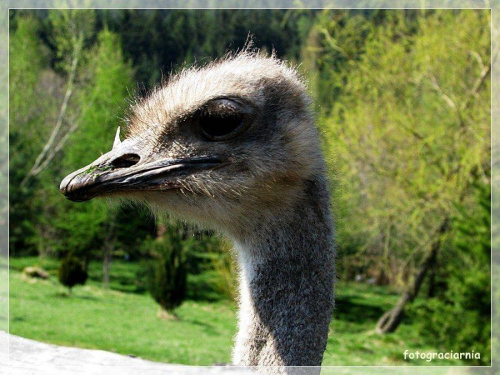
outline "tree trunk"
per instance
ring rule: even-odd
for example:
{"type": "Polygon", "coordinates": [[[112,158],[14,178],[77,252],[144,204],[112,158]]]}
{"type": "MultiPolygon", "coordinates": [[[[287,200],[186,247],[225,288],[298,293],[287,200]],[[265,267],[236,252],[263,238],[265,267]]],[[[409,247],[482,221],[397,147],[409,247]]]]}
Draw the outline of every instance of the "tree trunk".
{"type": "Polygon", "coordinates": [[[40,153],[37,157],[33,165],[21,182],[20,186],[25,186],[31,178],[37,175],[46,168],[55,155],[64,145],[71,134],[78,127],[77,122],[76,121],[58,143],[54,146],[55,143],[62,129],[68,106],[69,101],[73,93],[76,74],[81,52],[81,44],[76,44],[73,50],[73,54],[66,92],[62,103],[56,123],[47,142],[40,153]]]}
{"type": "Polygon", "coordinates": [[[109,274],[112,258],[112,247],[107,244],[104,246],[103,263],[103,285],[105,289],[109,289],[109,274]]]}
{"type": "Polygon", "coordinates": [[[438,263],[434,262],[431,267],[429,277],[429,288],[427,294],[427,298],[431,298],[435,297],[436,293],[436,288],[437,288],[436,284],[437,264],[438,263]]]}
{"type": "Polygon", "coordinates": [[[156,238],[158,239],[162,238],[165,233],[167,229],[167,227],[165,223],[163,218],[158,217],[156,220],[156,238]]]}
{"type": "Polygon", "coordinates": [[[376,328],[376,332],[382,334],[394,332],[402,321],[404,316],[404,309],[406,304],[412,302],[418,294],[422,284],[429,269],[435,264],[437,255],[443,240],[443,236],[448,230],[448,218],[445,218],[437,231],[438,237],[433,243],[429,252],[425,256],[415,276],[413,283],[403,294],[397,303],[395,307],[384,313],[377,323],[376,328]]]}
{"type": "Polygon", "coordinates": [[[109,288],[109,284],[110,278],[109,276],[113,250],[114,250],[116,237],[115,230],[116,215],[114,215],[109,225],[109,230],[104,243],[103,250],[103,284],[105,289],[109,288]]]}

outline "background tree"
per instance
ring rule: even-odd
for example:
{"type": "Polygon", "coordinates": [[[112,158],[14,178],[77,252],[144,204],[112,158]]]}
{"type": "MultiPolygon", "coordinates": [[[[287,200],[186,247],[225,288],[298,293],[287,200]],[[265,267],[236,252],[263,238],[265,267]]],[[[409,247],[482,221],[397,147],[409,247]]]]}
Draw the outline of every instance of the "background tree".
{"type": "Polygon", "coordinates": [[[37,124],[44,122],[50,107],[52,95],[42,94],[41,86],[45,86],[49,78],[46,70],[48,63],[48,49],[39,42],[38,34],[41,22],[33,16],[18,17],[16,21],[16,30],[11,32],[9,54],[10,65],[9,74],[9,137],[10,149],[16,151],[10,153],[9,169],[10,207],[10,254],[17,254],[31,247],[36,254],[36,248],[28,243],[36,231],[32,221],[28,219],[41,208],[33,204],[34,190],[19,185],[28,172],[27,165],[36,158],[35,152],[41,145],[41,139],[47,135],[47,131],[37,124]],[[37,102],[37,106],[31,105],[37,102]]]}
{"type": "Polygon", "coordinates": [[[58,278],[61,284],[67,287],[70,293],[72,292],[72,288],[76,285],[84,285],[87,279],[88,275],[83,264],[74,254],[70,252],[66,257],[62,260],[58,270],[58,278]]]}
{"type": "Polygon", "coordinates": [[[166,313],[172,313],[174,309],[181,305],[186,297],[187,278],[187,274],[185,250],[183,231],[178,227],[174,226],[165,226],[164,231],[158,238],[146,242],[145,246],[154,259],[150,264],[150,268],[148,274],[148,288],[152,296],[166,313]]]}
{"type": "MultiPolygon", "coordinates": [[[[345,253],[342,264],[347,264],[351,259],[363,257],[367,268],[375,267],[387,274],[392,283],[402,285],[405,290],[398,305],[379,321],[378,329],[382,332],[393,331],[401,321],[404,306],[416,297],[429,270],[449,247],[456,233],[451,231],[457,207],[471,199],[473,183],[489,184],[490,122],[490,87],[487,78],[491,67],[489,31],[478,26],[488,21],[486,12],[470,12],[460,13],[429,11],[417,19],[413,13],[386,12],[383,23],[377,24],[379,18],[373,19],[372,30],[365,39],[360,57],[349,61],[344,90],[334,104],[330,115],[323,120],[329,138],[324,142],[333,150],[339,188],[334,200],[342,218],[339,225],[340,251],[345,253]],[[458,24],[467,25],[467,31],[457,32],[458,24]]],[[[339,45],[337,51],[345,51],[356,47],[339,45]]],[[[329,40],[330,34],[324,37],[334,46],[341,39],[329,40]]],[[[454,267],[460,267],[459,262],[454,262],[454,267]]]]}
{"type": "MultiPolygon", "coordinates": [[[[97,35],[96,45],[88,51],[86,70],[85,74],[88,80],[85,90],[81,90],[76,98],[81,105],[82,111],[79,118],[80,124],[79,128],[68,142],[68,146],[60,161],[58,176],[63,176],[75,166],[82,162],[89,161],[97,154],[104,153],[112,148],[113,137],[109,135],[114,133],[119,125],[123,125],[117,114],[122,113],[126,110],[126,99],[129,95],[128,91],[132,86],[132,69],[129,63],[124,61],[121,50],[115,46],[120,44],[119,37],[105,29],[97,35]]],[[[79,253],[85,253],[91,255],[87,249],[92,248],[100,253],[103,246],[108,246],[112,239],[108,237],[110,229],[107,223],[112,222],[117,214],[117,210],[113,210],[103,201],[72,207],[66,202],[60,202],[58,190],[54,189],[54,204],[58,206],[58,215],[47,223],[63,233],[71,233],[71,244],[66,244],[66,237],[60,245],[71,246],[79,253]],[[70,221],[60,215],[63,209],[72,219],[70,221]],[[93,224],[89,225],[89,220],[93,220],[93,224]]]]}
{"type": "Polygon", "coordinates": [[[69,137],[78,127],[78,121],[74,118],[68,121],[65,116],[68,116],[68,106],[74,91],[75,82],[79,68],[82,62],[83,49],[93,32],[95,16],[93,11],[79,10],[74,9],[67,11],[50,11],[49,16],[51,31],[50,35],[53,37],[53,42],[56,47],[57,55],[57,68],[61,69],[67,76],[67,81],[66,88],[57,119],[48,139],[27,174],[21,182],[22,186],[26,185],[32,177],[36,176],[46,168],[55,156],[62,148],[69,137]]]}
{"type": "Polygon", "coordinates": [[[477,365],[490,362],[491,344],[490,340],[491,332],[491,244],[490,239],[491,217],[491,189],[489,185],[476,182],[472,187],[471,195],[466,203],[457,206],[452,220],[453,226],[450,230],[453,235],[448,247],[440,255],[439,265],[440,269],[436,273],[436,280],[428,285],[429,298],[424,301],[420,301],[409,309],[410,318],[416,322],[423,334],[433,335],[442,347],[451,348],[457,352],[469,352],[473,350],[481,353],[481,359],[472,361],[477,365]],[[460,324],[453,323],[450,316],[460,316],[460,324]]]}

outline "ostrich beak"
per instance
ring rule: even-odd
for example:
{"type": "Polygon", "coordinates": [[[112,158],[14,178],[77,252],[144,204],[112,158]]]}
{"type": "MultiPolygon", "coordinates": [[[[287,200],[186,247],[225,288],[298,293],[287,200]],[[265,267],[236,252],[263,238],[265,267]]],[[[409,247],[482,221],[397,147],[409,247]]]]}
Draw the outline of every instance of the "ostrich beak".
{"type": "Polygon", "coordinates": [[[70,200],[77,202],[86,201],[99,196],[116,195],[122,193],[134,191],[163,190],[180,188],[182,179],[193,174],[217,168],[226,164],[222,158],[215,156],[201,156],[167,159],[153,159],[145,155],[142,147],[128,139],[122,142],[115,141],[113,149],[90,164],[70,174],[63,179],[60,185],[60,191],[70,200]]]}

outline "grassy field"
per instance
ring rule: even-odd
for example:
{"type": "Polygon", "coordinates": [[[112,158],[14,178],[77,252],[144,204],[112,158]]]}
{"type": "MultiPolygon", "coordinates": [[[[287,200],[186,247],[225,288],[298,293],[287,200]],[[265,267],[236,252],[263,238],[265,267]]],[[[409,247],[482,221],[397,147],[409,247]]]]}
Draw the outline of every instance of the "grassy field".
{"type": "MultiPolygon", "coordinates": [[[[50,259],[24,258],[10,258],[10,332],[25,337],[56,344],[105,350],[163,362],[196,365],[212,365],[216,363],[229,363],[233,337],[236,332],[236,306],[233,302],[218,298],[208,287],[206,276],[193,277],[189,279],[190,290],[189,299],[177,310],[178,320],[165,320],[158,317],[158,306],[137,281],[138,264],[116,261],[112,265],[110,290],[101,287],[101,264],[92,262],[89,271],[90,279],[84,287],[76,287],[72,296],[57,282],[56,272],[58,263],[50,259]],[[50,280],[26,279],[20,272],[25,266],[39,264],[52,274],[50,280]]],[[[421,351],[444,351],[433,346],[431,338],[421,336],[409,321],[401,325],[396,333],[384,336],[374,333],[375,323],[382,313],[396,302],[398,295],[385,288],[356,283],[348,284],[339,283],[337,287],[336,308],[331,326],[327,349],[324,358],[323,365],[465,365],[460,361],[403,361],[403,353],[407,348],[410,352],[421,351]]]]}

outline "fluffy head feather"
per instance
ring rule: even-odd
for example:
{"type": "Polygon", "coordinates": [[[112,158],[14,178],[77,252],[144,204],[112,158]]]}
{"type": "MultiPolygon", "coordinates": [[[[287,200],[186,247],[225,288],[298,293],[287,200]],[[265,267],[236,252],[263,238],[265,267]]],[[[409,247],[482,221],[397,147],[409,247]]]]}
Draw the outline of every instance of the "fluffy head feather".
{"type": "Polygon", "coordinates": [[[313,123],[309,97],[304,83],[294,68],[272,56],[264,56],[255,51],[245,50],[237,54],[230,54],[205,66],[188,68],[174,75],[144,98],[137,101],[132,107],[127,134],[127,138],[140,140],[148,150],[166,157],[174,157],[216,154],[226,155],[231,161],[225,168],[193,175],[181,181],[182,188],[177,193],[157,191],[140,194],[142,198],[185,219],[192,219],[234,233],[241,231],[253,217],[253,213],[263,215],[267,212],[273,215],[282,207],[301,197],[304,182],[323,172],[323,162],[319,152],[317,132],[313,123]],[[225,97],[242,99],[255,107],[255,117],[247,130],[237,137],[226,142],[208,142],[194,134],[187,120],[210,100],[225,97]]]}

